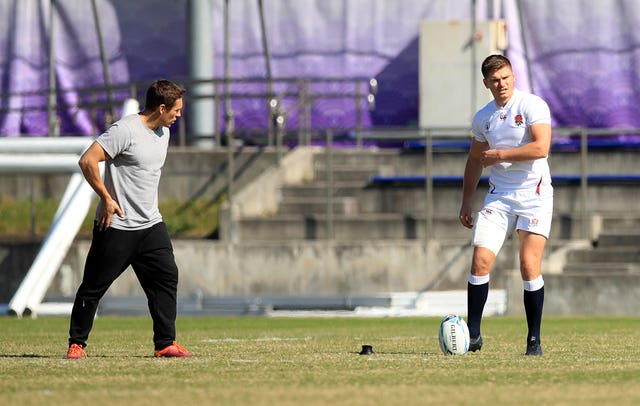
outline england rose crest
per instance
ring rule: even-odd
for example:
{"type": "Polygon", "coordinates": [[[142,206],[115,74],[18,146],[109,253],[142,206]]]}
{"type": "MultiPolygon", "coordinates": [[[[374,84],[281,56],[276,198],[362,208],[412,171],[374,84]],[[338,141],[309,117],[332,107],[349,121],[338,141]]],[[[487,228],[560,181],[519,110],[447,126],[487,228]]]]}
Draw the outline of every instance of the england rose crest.
{"type": "Polygon", "coordinates": [[[523,119],[522,115],[519,114],[515,116],[514,120],[516,125],[519,126],[523,125],[523,119]]]}

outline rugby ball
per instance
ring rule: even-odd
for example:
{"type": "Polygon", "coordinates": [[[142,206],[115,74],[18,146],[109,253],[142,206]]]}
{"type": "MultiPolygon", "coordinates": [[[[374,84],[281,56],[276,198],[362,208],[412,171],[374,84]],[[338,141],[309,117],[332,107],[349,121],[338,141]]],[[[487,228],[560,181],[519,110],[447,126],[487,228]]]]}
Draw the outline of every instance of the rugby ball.
{"type": "Polygon", "coordinates": [[[439,333],[439,342],[442,352],[446,355],[460,355],[465,354],[468,350],[470,341],[470,337],[468,327],[465,321],[461,316],[454,314],[450,314],[445,317],[440,324],[439,333]]]}

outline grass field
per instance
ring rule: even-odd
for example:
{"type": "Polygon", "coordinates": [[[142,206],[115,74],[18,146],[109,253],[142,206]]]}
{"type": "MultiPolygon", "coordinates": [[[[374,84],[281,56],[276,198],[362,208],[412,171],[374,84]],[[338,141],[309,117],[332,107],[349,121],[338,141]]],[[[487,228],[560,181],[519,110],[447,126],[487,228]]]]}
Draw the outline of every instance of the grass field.
{"type": "Polygon", "coordinates": [[[152,357],[151,324],[149,318],[107,317],[97,318],[87,349],[89,359],[65,360],[68,318],[18,319],[0,316],[0,405],[85,405],[120,404],[143,405],[263,405],[392,405],[445,404],[502,405],[640,405],[640,318],[545,318],[543,324],[543,357],[524,357],[525,318],[486,318],[483,323],[484,347],[481,352],[452,357],[440,354],[437,339],[438,318],[256,318],[250,317],[178,318],[178,341],[197,356],[189,359],[156,359],[152,357]],[[363,344],[372,344],[375,354],[369,356],[357,355],[363,344]]]}

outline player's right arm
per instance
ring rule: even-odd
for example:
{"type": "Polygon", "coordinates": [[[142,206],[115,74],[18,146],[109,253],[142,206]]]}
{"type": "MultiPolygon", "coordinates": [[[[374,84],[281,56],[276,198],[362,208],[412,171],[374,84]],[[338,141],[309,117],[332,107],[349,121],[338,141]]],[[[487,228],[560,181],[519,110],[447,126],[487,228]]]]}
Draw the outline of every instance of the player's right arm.
{"type": "Polygon", "coordinates": [[[109,156],[103,148],[98,142],[94,142],[82,155],[78,163],[85,179],[97,194],[101,200],[101,209],[97,219],[99,229],[103,230],[109,227],[114,213],[123,218],[123,213],[118,204],[109,193],[100,174],[99,163],[107,160],[109,156]]]}
{"type": "Polygon", "coordinates": [[[472,228],[473,225],[472,208],[473,197],[476,190],[483,171],[482,158],[482,153],[490,148],[487,142],[483,142],[473,139],[469,152],[465,167],[463,180],[462,201],[459,218],[460,222],[467,228],[472,228]]]}

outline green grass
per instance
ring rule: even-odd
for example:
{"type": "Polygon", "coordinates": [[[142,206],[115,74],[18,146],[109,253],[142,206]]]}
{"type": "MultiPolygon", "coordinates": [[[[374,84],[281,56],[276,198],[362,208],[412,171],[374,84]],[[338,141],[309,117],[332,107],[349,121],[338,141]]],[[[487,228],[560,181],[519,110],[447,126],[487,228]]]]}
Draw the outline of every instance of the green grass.
{"type": "MultiPolygon", "coordinates": [[[[36,201],[32,204],[28,201],[5,199],[0,201],[0,235],[4,238],[41,238],[46,235],[59,204],[57,199],[45,199],[36,201]]],[[[218,211],[222,202],[218,201],[214,202],[204,199],[197,199],[186,203],[170,200],[161,202],[159,207],[171,236],[179,238],[200,238],[209,236],[216,230],[218,223],[218,211]]],[[[97,202],[95,200],[80,229],[79,236],[84,237],[90,237],[93,224],[94,215],[97,202]]]]}
{"type": "Polygon", "coordinates": [[[252,317],[178,318],[178,341],[197,356],[189,359],[156,359],[152,357],[151,323],[148,318],[105,317],[96,319],[88,347],[89,359],[65,360],[68,318],[17,319],[0,317],[0,405],[58,404],[79,405],[123,404],[148,405],[180,404],[367,405],[469,404],[478,405],[512,404],[517,405],[640,405],[640,318],[545,318],[543,325],[543,357],[524,357],[525,321],[521,318],[486,318],[483,323],[484,349],[480,352],[453,357],[440,354],[437,341],[438,318],[256,318],[252,317]],[[375,354],[369,356],[357,355],[363,344],[372,344],[375,354]]]}
{"type": "Polygon", "coordinates": [[[33,202],[22,200],[4,199],[0,201],[0,235],[28,237],[32,234],[39,236],[46,234],[59,203],[56,199],[46,199],[33,202]]]}

